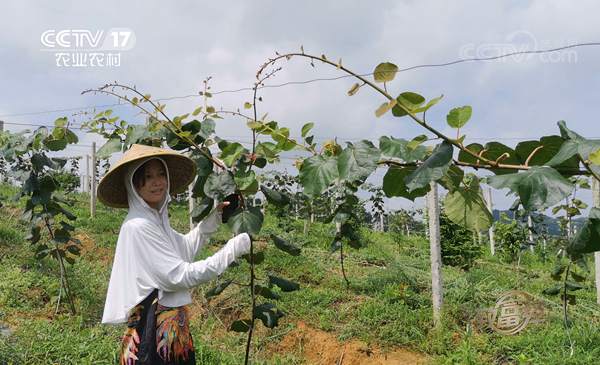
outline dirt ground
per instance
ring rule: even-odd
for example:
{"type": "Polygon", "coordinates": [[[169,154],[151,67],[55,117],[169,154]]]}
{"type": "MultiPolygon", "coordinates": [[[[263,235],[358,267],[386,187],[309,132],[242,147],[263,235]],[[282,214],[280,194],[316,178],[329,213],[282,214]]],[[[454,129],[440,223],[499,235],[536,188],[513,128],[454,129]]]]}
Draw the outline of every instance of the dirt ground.
{"type": "Polygon", "coordinates": [[[327,332],[309,327],[303,322],[298,322],[297,328],[286,335],[274,350],[280,353],[295,352],[302,353],[308,364],[321,365],[393,365],[426,364],[428,359],[423,355],[400,348],[384,352],[380,349],[368,345],[357,340],[341,342],[336,339],[335,335],[327,332]]]}

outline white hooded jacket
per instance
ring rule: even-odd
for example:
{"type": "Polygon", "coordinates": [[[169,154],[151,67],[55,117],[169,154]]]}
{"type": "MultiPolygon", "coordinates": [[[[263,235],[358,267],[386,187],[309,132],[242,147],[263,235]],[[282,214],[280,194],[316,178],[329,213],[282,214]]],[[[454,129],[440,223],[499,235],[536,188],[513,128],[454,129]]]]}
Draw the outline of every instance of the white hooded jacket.
{"type": "Polygon", "coordinates": [[[193,262],[198,250],[207,242],[210,235],[216,231],[221,220],[221,214],[216,208],[191,231],[184,235],[171,228],[168,215],[168,204],[171,199],[168,193],[158,210],[151,208],[139,195],[133,185],[132,179],[135,172],[140,166],[149,160],[155,158],[162,162],[167,173],[167,192],[170,186],[167,167],[165,160],[155,157],[150,157],[136,162],[129,166],[125,179],[128,196],[129,211],[119,233],[107,295],[102,319],[102,323],[116,324],[126,322],[129,310],[142,301],[155,289],[159,289],[158,296],[160,304],[170,307],[182,306],[192,302],[189,289],[198,285],[216,278],[238,257],[250,251],[250,237],[246,234],[241,234],[229,240],[227,244],[212,256],[204,260],[193,262]]]}

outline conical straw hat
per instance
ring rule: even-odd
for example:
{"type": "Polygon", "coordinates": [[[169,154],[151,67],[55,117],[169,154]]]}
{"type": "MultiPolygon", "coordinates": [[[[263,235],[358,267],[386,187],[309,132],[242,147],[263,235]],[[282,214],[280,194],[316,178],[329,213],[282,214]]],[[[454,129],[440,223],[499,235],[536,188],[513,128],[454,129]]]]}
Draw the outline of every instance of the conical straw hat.
{"type": "Polygon", "coordinates": [[[170,191],[171,195],[183,192],[186,188],[193,180],[196,174],[196,164],[188,157],[174,151],[160,148],[137,144],[133,144],[131,147],[122,157],[106,174],[101,180],[98,186],[97,195],[100,201],[108,206],[118,208],[128,208],[128,204],[127,193],[124,180],[129,165],[134,162],[149,157],[161,157],[166,163],[169,171],[170,187],[170,191]]]}

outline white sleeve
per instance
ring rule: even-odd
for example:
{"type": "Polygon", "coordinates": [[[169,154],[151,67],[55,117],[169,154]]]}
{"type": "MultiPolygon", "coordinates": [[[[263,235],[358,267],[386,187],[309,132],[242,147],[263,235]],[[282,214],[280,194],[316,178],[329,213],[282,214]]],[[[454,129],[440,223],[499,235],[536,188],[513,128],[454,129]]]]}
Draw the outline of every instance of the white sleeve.
{"type": "Polygon", "coordinates": [[[175,291],[192,288],[204,282],[212,280],[225,271],[230,264],[238,257],[249,252],[250,246],[250,237],[245,233],[238,235],[228,241],[226,245],[213,255],[205,259],[191,263],[186,262],[176,255],[168,243],[162,238],[159,230],[148,223],[136,231],[137,237],[133,241],[136,246],[136,264],[139,260],[140,281],[144,284],[166,291],[175,291]]]}
{"type": "Polygon", "coordinates": [[[173,231],[179,238],[179,239],[184,245],[187,255],[190,259],[190,261],[194,259],[198,252],[207,242],[210,237],[217,231],[222,219],[222,214],[219,210],[215,208],[187,234],[182,234],[174,230],[173,231]]]}

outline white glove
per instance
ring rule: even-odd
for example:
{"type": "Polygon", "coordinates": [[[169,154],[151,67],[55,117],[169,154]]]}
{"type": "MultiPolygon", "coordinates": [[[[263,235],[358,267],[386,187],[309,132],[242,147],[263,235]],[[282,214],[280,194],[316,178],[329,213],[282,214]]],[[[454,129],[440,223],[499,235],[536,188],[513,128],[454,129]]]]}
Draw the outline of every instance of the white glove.
{"type": "Polygon", "coordinates": [[[231,244],[233,245],[233,249],[236,259],[245,254],[247,254],[250,252],[251,240],[247,233],[243,233],[236,236],[229,241],[228,245],[231,244]]]}

